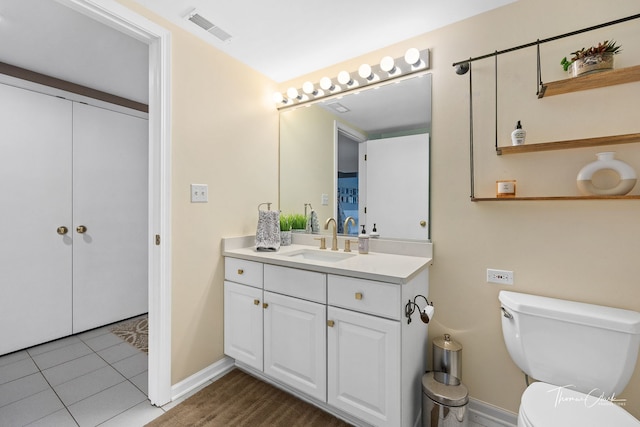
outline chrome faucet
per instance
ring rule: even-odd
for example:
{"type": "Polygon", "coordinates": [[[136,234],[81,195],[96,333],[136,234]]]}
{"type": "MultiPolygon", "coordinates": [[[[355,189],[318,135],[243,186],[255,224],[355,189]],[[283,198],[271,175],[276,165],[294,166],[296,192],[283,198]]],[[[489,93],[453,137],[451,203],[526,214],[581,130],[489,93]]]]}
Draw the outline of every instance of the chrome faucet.
{"type": "Polygon", "coordinates": [[[355,227],[356,227],[356,223],[354,218],[350,216],[348,216],[345,220],[343,226],[343,233],[344,235],[348,235],[348,226],[349,222],[355,227]]]}
{"type": "Polygon", "coordinates": [[[337,236],[337,227],[336,222],[334,218],[329,218],[325,223],[324,228],[325,230],[329,230],[328,229],[330,222],[333,222],[333,228],[332,245],[331,250],[333,251],[337,251],[338,249],[337,236]]]}

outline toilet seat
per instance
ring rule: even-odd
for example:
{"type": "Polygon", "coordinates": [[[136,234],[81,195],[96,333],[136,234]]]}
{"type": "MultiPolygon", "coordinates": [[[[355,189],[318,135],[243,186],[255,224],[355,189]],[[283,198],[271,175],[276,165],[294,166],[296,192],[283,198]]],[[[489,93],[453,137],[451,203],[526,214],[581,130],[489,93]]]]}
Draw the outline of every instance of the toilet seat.
{"type": "Polygon", "coordinates": [[[640,427],[640,421],[634,417],[617,404],[599,397],[599,393],[595,392],[589,395],[577,391],[568,386],[562,387],[542,382],[536,382],[529,386],[522,395],[520,408],[518,416],[518,427],[563,427],[570,426],[593,427],[609,426],[624,427],[640,427]]]}

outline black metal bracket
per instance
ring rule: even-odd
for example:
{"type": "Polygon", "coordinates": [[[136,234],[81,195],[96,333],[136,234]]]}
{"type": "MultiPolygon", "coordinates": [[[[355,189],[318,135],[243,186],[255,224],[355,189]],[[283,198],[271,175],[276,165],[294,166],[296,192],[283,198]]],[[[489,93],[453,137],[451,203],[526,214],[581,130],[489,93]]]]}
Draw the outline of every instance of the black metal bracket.
{"type": "Polygon", "coordinates": [[[420,312],[420,317],[424,324],[428,324],[430,320],[428,316],[416,303],[416,299],[420,297],[424,299],[426,303],[426,306],[433,306],[433,302],[429,302],[425,296],[421,295],[416,295],[412,302],[410,298],[405,306],[405,317],[407,317],[407,324],[411,324],[411,315],[415,312],[417,307],[418,312],[420,312]]]}

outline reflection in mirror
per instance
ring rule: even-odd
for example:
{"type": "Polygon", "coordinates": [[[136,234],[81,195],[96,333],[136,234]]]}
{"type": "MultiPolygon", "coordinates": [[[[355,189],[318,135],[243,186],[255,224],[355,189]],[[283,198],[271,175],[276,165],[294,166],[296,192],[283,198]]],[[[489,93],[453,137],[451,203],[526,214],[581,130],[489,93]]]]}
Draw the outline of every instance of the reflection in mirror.
{"type": "Polygon", "coordinates": [[[374,225],[381,238],[421,240],[429,240],[429,134],[431,127],[431,75],[426,73],[378,87],[351,93],[319,103],[280,111],[280,210],[287,213],[303,213],[305,203],[309,203],[317,213],[321,223],[330,217],[336,218],[342,234],[345,218],[352,216],[357,226],[348,226],[347,233],[356,234],[365,224],[367,233],[371,233],[374,225]]]}

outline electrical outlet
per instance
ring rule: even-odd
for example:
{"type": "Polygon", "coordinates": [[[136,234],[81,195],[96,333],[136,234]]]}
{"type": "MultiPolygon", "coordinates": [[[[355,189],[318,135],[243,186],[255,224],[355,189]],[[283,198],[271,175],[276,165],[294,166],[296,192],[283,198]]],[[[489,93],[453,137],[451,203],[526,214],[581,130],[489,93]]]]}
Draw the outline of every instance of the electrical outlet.
{"type": "Polygon", "coordinates": [[[513,271],[502,270],[492,269],[487,269],[487,282],[490,283],[502,284],[509,285],[513,285],[514,281],[514,276],[513,271]]]}
{"type": "Polygon", "coordinates": [[[208,185],[204,184],[191,184],[191,203],[204,203],[208,202],[208,185]]]}
{"type": "Polygon", "coordinates": [[[321,205],[326,206],[328,205],[329,198],[328,194],[321,194],[321,205]]]}

